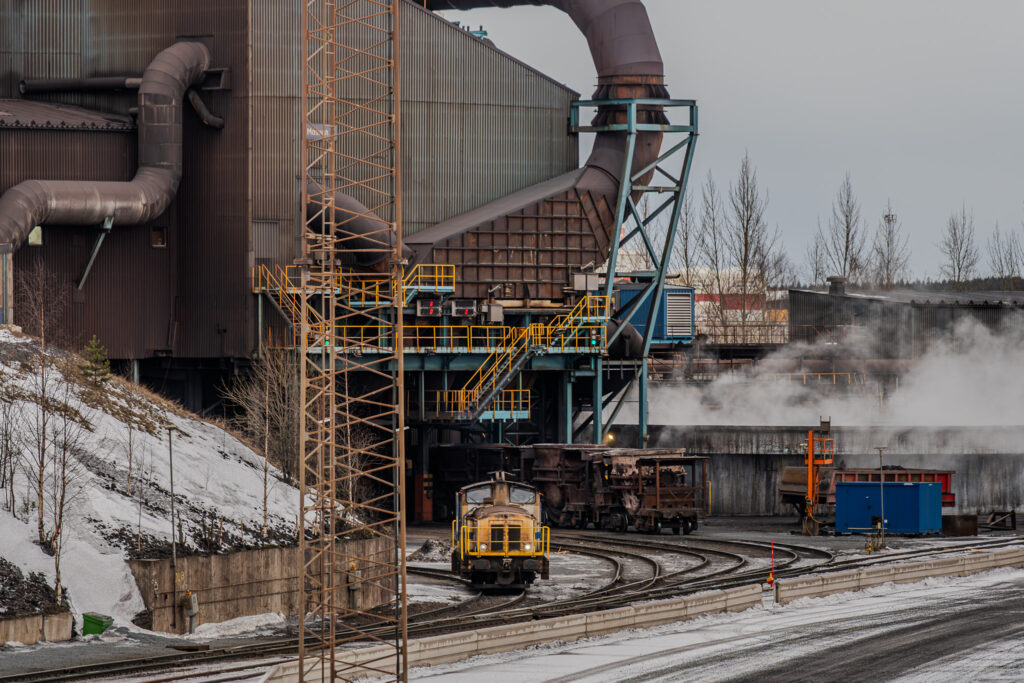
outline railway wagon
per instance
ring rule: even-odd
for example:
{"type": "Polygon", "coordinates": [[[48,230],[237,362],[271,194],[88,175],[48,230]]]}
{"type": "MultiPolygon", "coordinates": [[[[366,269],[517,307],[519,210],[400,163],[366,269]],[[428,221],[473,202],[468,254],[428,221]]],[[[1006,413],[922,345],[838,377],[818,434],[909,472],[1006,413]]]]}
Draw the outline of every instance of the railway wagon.
{"type": "Polygon", "coordinates": [[[541,524],[542,497],[534,487],[508,480],[505,472],[495,472],[492,480],[468,485],[458,490],[456,502],[458,513],[452,524],[452,571],[482,588],[521,588],[533,583],[537,576],[547,580],[549,573],[550,529],[541,524]]]}
{"type": "Polygon", "coordinates": [[[707,492],[707,457],[689,456],[681,449],[629,449],[594,446],[552,444],[532,446],[523,453],[522,464],[524,479],[535,485],[545,495],[544,520],[552,526],[586,528],[591,524],[600,529],[624,531],[630,526],[641,532],[660,533],[663,528],[670,528],[675,533],[690,533],[697,528],[700,515],[706,510],[707,492]]]}
{"type": "MultiPolygon", "coordinates": [[[[941,483],[941,507],[955,507],[957,497],[952,489],[952,477],[956,472],[949,470],[905,468],[901,466],[887,466],[882,469],[885,482],[910,483],[941,483]]],[[[879,482],[879,468],[841,468],[821,467],[819,471],[819,497],[817,505],[836,505],[836,484],[842,482],[879,482]]],[[[784,467],[779,486],[779,494],[783,504],[791,504],[802,517],[806,501],[807,479],[807,467],[784,467]]]]}

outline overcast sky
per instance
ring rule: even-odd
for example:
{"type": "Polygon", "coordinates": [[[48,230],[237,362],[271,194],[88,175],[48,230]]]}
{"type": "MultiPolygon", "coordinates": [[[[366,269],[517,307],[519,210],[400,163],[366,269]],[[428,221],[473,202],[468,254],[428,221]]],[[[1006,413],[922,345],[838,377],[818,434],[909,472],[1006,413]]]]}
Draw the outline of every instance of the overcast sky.
{"type": "MultiPolygon", "coordinates": [[[[1021,231],[1024,203],[1024,0],[647,0],[647,5],[663,55],[670,94],[699,101],[701,129],[692,180],[700,183],[710,169],[723,190],[735,173],[744,150],[748,150],[770,195],[768,221],[779,226],[791,257],[800,266],[819,217],[827,223],[834,194],[847,170],[872,232],[889,199],[910,237],[914,275],[937,277],[940,258],[937,242],[950,212],[964,203],[973,210],[982,256],[981,271],[988,273],[987,241],[995,225],[1021,231]]],[[[447,18],[485,27],[496,45],[588,97],[597,80],[585,41],[565,14],[552,8],[525,8],[444,12],[447,18]]]]}

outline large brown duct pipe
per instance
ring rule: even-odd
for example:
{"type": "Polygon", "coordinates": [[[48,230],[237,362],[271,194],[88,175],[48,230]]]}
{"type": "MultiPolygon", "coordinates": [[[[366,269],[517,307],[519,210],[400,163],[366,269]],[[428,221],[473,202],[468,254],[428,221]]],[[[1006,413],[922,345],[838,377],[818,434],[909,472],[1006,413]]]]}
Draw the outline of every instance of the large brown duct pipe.
{"type": "Polygon", "coordinates": [[[139,168],[134,178],[127,182],[91,181],[25,181],[8,190],[0,199],[0,253],[10,253],[17,249],[36,225],[48,224],[69,225],[95,225],[112,216],[115,225],[141,224],[157,218],[168,208],[176,193],[182,174],[182,117],[183,101],[187,88],[201,80],[210,63],[209,51],[200,43],[183,41],[161,51],[151,62],[143,75],[138,94],[138,148],[139,168]]]}
{"type": "MultiPolygon", "coordinates": [[[[529,5],[549,5],[566,12],[586,37],[598,75],[598,86],[594,99],[641,98],[645,97],[666,98],[668,94],[665,88],[663,63],[645,7],[641,0],[426,0],[426,7],[433,10],[454,9],[464,10],[483,7],[506,7],[529,5]]],[[[617,195],[626,157],[626,134],[605,132],[596,134],[592,153],[584,165],[585,169],[575,186],[578,191],[613,198],[617,195]]],[[[646,167],[658,157],[663,135],[658,132],[642,132],[637,135],[633,171],[646,167]]],[[[665,122],[664,113],[655,107],[640,112],[640,122],[665,122]]],[[[611,108],[599,110],[595,123],[601,123],[625,114],[611,108]]],[[[429,229],[410,239],[416,242],[427,241],[433,236],[429,229]]]]}
{"type": "MultiPolygon", "coordinates": [[[[355,264],[361,268],[384,271],[387,266],[387,251],[394,246],[395,236],[388,223],[381,220],[358,200],[341,192],[334,192],[334,204],[337,209],[335,236],[340,240],[341,248],[354,258],[355,264]]],[[[325,207],[312,202],[307,205],[307,221],[312,221],[315,229],[319,230],[322,224],[318,217],[325,207]]],[[[321,186],[314,181],[307,180],[306,193],[315,196],[323,192],[321,186]]],[[[412,259],[412,251],[403,244],[403,258],[412,259]]]]}

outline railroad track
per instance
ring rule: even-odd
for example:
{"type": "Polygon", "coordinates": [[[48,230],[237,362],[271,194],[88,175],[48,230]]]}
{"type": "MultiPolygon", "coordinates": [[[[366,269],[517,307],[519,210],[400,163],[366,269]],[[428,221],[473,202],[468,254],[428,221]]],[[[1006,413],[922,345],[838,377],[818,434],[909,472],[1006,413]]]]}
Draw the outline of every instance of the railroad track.
{"type": "MultiPolygon", "coordinates": [[[[551,545],[555,549],[598,558],[612,565],[611,579],[583,595],[523,606],[529,595],[523,590],[500,604],[465,608],[481,599],[482,593],[455,605],[422,612],[410,617],[409,636],[422,636],[475,629],[599,609],[608,609],[646,600],[674,597],[707,590],[763,582],[765,568],[740,571],[748,563],[745,555],[724,549],[733,548],[762,557],[771,550],[769,543],[688,537],[678,542],[661,542],[650,539],[611,537],[598,532],[559,533],[551,545]],[[686,556],[694,561],[694,565],[668,572],[654,559],[631,551],[636,548],[686,556]],[[651,577],[625,580],[622,563],[620,557],[649,566],[651,577]],[[441,614],[462,609],[461,614],[445,617],[441,614]]],[[[179,653],[0,677],[0,683],[11,681],[72,681],[86,678],[111,677],[212,664],[223,661],[258,658],[271,661],[249,662],[211,672],[191,672],[145,680],[150,683],[185,680],[202,674],[211,683],[253,679],[261,670],[293,659],[299,643],[297,637],[200,652],[179,653]]],[[[882,563],[1023,545],[1024,537],[978,540],[946,546],[914,549],[861,558],[838,560],[827,550],[787,543],[775,543],[775,578],[845,570],[882,563]],[[813,566],[795,566],[801,561],[817,561],[813,566]]],[[[468,583],[443,570],[410,567],[409,572],[464,584],[468,583]]],[[[388,635],[382,629],[377,636],[388,635]]]]}

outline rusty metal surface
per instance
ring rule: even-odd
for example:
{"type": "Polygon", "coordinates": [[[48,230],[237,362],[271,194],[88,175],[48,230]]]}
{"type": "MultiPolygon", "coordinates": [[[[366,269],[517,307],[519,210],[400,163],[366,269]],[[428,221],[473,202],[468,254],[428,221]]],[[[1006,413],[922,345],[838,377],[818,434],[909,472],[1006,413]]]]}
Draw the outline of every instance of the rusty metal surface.
{"type": "MultiPolygon", "coordinates": [[[[120,275],[109,270],[134,273],[135,279],[117,286],[147,300],[154,319],[147,322],[146,342],[125,325],[116,306],[94,311],[91,320],[114,357],[146,357],[165,350],[184,357],[248,356],[254,345],[254,303],[249,292],[250,210],[248,197],[249,139],[247,2],[206,3],[195,0],[145,4],[116,0],[32,1],[3,3],[0,27],[0,86],[4,95],[14,95],[19,79],[140,74],[156,53],[171,44],[194,35],[210,48],[212,66],[229,68],[233,75],[230,90],[202,91],[203,99],[214,113],[225,118],[225,130],[215,131],[202,126],[191,109],[185,111],[182,152],[184,171],[177,198],[157,222],[167,225],[167,247],[161,250],[151,248],[149,230],[141,225],[119,260],[108,263],[106,258],[117,253],[110,239],[101,250],[85,290],[109,277],[117,280],[120,275]],[[165,262],[164,271],[122,266],[129,262],[145,266],[153,257],[165,262]]],[[[41,96],[35,99],[77,103],[126,114],[135,94],[73,93],[41,96]]],[[[37,177],[72,179],[98,177],[87,172],[97,166],[96,158],[73,158],[70,164],[62,164],[37,177]]],[[[78,277],[79,267],[50,252],[46,245],[47,264],[78,277]]],[[[87,142],[85,146],[97,158],[108,153],[87,142]]],[[[53,149],[40,149],[42,159],[52,155],[53,149]]]]}
{"type": "Polygon", "coordinates": [[[0,99],[0,128],[102,131],[134,131],[136,127],[133,119],[126,116],[105,113],[74,106],[56,104],[20,99],[0,99]]]}
{"type": "MultiPolygon", "coordinates": [[[[302,45],[295,28],[302,8],[283,3],[185,0],[140,3],[127,0],[9,0],[0,4],[0,97],[17,97],[21,79],[140,75],[156,53],[177,40],[199,40],[210,49],[212,66],[231,69],[231,89],[200,91],[211,111],[225,120],[224,130],[206,129],[188,107],[183,118],[183,174],[177,197],[158,222],[167,225],[167,247],[156,252],[166,265],[140,268],[130,286],[109,282],[126,290],[107,311],[88,313],[81,327],[96,330],[115,357],[147,357],[164,350],[182,358],[248,357],[256,345],[255,302],[249,290],[250,267],[257,261],[287,263],[296,255],[301,222],[299,152],[301,142],[298,57],[302,45]],[[146,334],[104,320],[117,317],[119,309],[147,311],[146,334]],[[125,304],[126,296],[147,304],[125,304]]],[[[401,18],[406,55],[403,60],[406,110],[402,137],[405,233],[411,233],[576,167],[577,143],[565,128],[568,104],[577,94],[413,3],[403,3],[401,18]],[[522,105],[526,122],[518,124],[512,101],[522,105]],[[517,140],[526,130],[531,142],[517,140]],[[493,138],[479,134],[487,126],[493,138]]],[[[28,161],[22,152],[4,151],[3,155],[17,154],[17,173],[0,169],[0,192],[24,178],[107,179],[101,171],[108,155],[125,160],[109,135],[94,135],[63,163],[42,169],[42,160],[58,158],[62,137],[33,138],[39,162],[28,161]]],[[[140,225],[122,254],[107,239],[85,289],[120,275],[102,273],[118,263],[150,263],[149,228],[140,225]],[[107,262],[107,250],[120,255],[113,265],[107,262]]],[[[134,92],[35,93],[32,100],[79,105],[126,116],[135,103],[134,92]]],[[[49,242],[43,249],[53,266],[79,275],[76,257],[51,255],[49,242]]]]}
{"type": "MultiPolygon", "coordinates": [[[[497,201],[488,206],[488,215],[474,214],[473,221],[451,221],[422,231],[414,239],[424,260],[464,265],[466,270],[475,273],[464,286],[461,296],[481,296],[481,282],[519,290],[514,296],[560,300],[573,272],[590,263],[597,266],[607,258],[616,221],[606,219],[604,207],[614,205],[626,159],[627,136],[620,132],[600,132],[595,137],[593,150],[572,190],[539,200],[530,210],[505,213],[506,205],[497,201]],[[490,233],[529,233],[529,238],[506,245],[512,249],[507,255],[476,248],[490,233]],[[577,217],[582,214],[592,218],[584,228],[577,217]],[[553,254],[562,259],[548,264],[543,259],[553,254]],[[545,244],[544,239],[562,240],[562,244],[545,244]]],[[[427,0],[426,7],[436,9],[549,4],[566,12],[587,39],[599,81],[595,99],[666,97],[663,65],[646,9],[639,0],[427,0]]],[[[643,170],[657,158],[662,140],[661,132],[642,132],[637,135],[631,170],[643,170]]],[[[594,124],[623,121],[624,112],[618,106],[599,107],[594,124]]],[[[640,110],[641,121],[665,123],[663,111],[655,107],[640,110]]]]}
{"type": "MultiPolygon", "coordinates": [[[[150,247],[150,229],[159,223],[112,232],[105,241],[82,293],[73,293],[73,281],[80,275],[89,255],[96,233],[92,228],[55,227],[43,230],[43,246],[26,246],[14,255],[14,272],[24,272],[38,257],[58,275],[68,300],[64,316],[69,337],[66,342],[77,347],[82,347],[93,333],[99,335],[112,357],[130,357],[136,350],[151,351],[165,347],[170,306],[168,249],[150,247]]],[[[137,165],[134,132],[94,133],[70,130],[0,129],[0,188],[10,187],[28,178],[94,179],[104,181],[123,181],[131,178],[137,165]]],[[[19,310],[15,307],[15,322],[20,324],[19,310]]]]}
{"type": "Polygon", "coordinates": [[[413,235],[431,226],[522,189],[570,171],[578,166],[578,138],[567,133],[566,122],[570,104],[578,94],[477,37],[412,3],[403,3],[401,17],[403,68],[403,144],[404,235],[413,235]]]}
{"type": "Polygon", "coordinates": [[[138,92],[138,153],[139,167],[132,179],[126,182],[51,180],[29,179],[9,189],[0,197],[0,251],[10,252],[19,248],[35,225],[96,225],[112,219],[118,228],[146,223],[162,215],[175,196],[182,171],[181,151],[184,98],[187,89],[202,80],[204,72],[209,68],[209,51],[199,42],[180,42],[163,49],[147,67],[138,92]]]}
{"type": "Polygon", "coordinates": [[[261,2],[253,3],[250,24],[251,64],[250,72],[251,94],[249,101],[250,138],[253,157],[249,169],[252,197],[252,250],[254,263],[288,265],[298,255],[301,214],[300,154],[302,139],[300,90],[301,36],[301,3],[261,2]]]}

